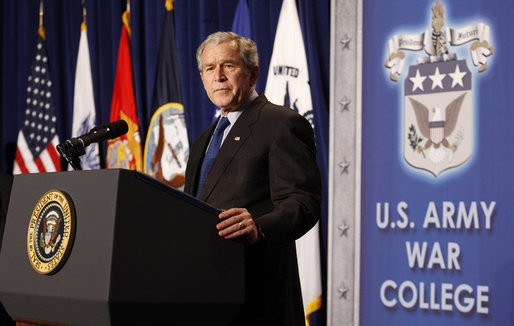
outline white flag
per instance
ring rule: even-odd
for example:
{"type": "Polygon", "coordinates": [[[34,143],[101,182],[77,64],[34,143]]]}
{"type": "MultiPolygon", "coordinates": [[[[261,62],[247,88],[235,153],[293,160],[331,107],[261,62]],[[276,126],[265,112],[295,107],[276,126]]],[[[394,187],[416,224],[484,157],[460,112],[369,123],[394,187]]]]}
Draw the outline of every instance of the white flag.
{"type": "MultiPolygon", "coordinates": [[[[74,91],[74,100],[72,130],[72,137],[78,137],[90,131],[96,125],[96,115],[90,63],[89,51],[86,26],[83,21],[81,28],[81,32],[76,69],[74,91]]],[[[81,165],[83,170],[100,169],[99,154],[98,143],[93,143],[85,148],[86,153],[81,158],[81,165]]]]}
{"type": "MultiPolygon", "coordinates": [[[[265,94],[270,102],[290,107],[308,119],[313,127],[313,112],[311,94],[305,49],[295,0],[284,0],[281,8],[267,80],[265,94]]],[[[296,241],[298,263],[304,308],[306,316],[306,324],[309,325],[309,315],[321,307],[321,296],[322,292],[321,285],[320,249],[319,240],[319,224],[317,223],[308,233],[296,241]]]]}

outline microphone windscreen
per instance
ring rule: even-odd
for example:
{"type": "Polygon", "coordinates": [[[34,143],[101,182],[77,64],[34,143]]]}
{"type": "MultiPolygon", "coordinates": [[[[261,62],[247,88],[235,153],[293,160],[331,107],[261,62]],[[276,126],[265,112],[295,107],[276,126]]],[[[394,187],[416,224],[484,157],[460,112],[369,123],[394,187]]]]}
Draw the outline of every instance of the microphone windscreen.
{"type": "Polygon", "coordinates": [[[109,134],[109,138],[112,139],[116,138],[125,134],[128,132],[128,124],[123,120],[119,120],[109,124],[109,130],[110,130],[109,134]]]}

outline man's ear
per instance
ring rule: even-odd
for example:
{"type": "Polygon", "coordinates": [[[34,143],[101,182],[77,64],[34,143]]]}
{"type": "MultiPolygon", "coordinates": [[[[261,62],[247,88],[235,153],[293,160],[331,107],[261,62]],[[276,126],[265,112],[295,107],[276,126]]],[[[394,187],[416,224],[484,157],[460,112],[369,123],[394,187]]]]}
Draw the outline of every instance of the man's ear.
{"type": "Polygon", "coordinates": [[[258,67],[257,65],[253,67],[250,72],[250,77],[251,85],[254,86],[258,77],[259,73],[259,65],[258,67]]]}

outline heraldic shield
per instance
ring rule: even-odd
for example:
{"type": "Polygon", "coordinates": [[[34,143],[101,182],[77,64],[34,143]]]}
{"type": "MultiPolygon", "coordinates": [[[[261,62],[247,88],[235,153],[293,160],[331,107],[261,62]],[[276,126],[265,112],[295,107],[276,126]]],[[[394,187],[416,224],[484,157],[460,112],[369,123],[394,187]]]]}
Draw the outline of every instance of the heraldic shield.
{"type": "Polygon", "coordinates": [[[410,66],[408,76],[405,80],[404,117],[404,158],[413,167],[431,172],[436,177],[443,171],[459,166],[471,157],[473,141],[472,77],[465,60],[451,60],[410,66]]]}

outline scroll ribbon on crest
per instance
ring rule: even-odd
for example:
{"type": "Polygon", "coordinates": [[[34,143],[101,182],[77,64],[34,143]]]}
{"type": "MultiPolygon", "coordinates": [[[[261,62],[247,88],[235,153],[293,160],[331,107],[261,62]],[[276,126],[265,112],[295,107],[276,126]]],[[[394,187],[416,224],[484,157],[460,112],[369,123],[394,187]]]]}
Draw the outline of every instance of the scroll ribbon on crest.
{"type": "Polygon", "coordinates": [[[386,68],[390,69],[390,79],[396,82],[403,69],[405,58],[405,54],[402,50],[416,51],[425,50],[429,57],[420,57],[417,62],[421,64],[429,62],[446,61],[456,59],[455,55],[452,56],[448,51],[449,46],[458,46],[473,41],[470,48],[471,58],[475,66],[481,65],[477,71],[481,72],[487,69],[487,57],[493,54],[493,48],[490,44],[490,29],[488,25],[481,22],[457,29],[446,28],[443,33],[438,34],[438,41],[440,45],[439,54],[437,54],[436,46],[434,40],[434,33],[427,30],[423,33],[417,34],[398,34],[392,37],[388,42],[388,57],[385,64],[386,68]]]}

